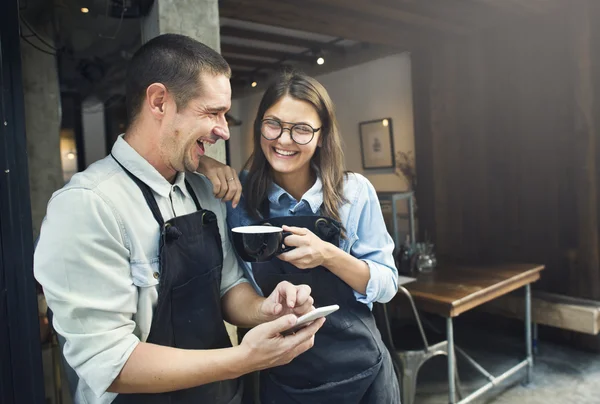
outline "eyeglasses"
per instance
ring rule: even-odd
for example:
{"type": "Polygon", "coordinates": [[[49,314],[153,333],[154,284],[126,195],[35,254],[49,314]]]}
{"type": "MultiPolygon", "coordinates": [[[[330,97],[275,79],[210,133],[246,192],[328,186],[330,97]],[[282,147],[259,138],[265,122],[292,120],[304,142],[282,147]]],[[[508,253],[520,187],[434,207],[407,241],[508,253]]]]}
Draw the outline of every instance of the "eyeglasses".
{"type": "Polygon", "coordinates": [[[263,119],[261,122],[261,133],[264,138],[268,140],[275,140],[279,138],[285,129],[289,131],[291,139],[296,143],[300,145],[304,145],[310,143],[314,137],[314,134],[322,128],[313,129],[310,125],[302,123],[297,123],[283,122],[273,119],[263,119]],[[282,124],[293,125],[288,128],[284,128],[282,124]]]}

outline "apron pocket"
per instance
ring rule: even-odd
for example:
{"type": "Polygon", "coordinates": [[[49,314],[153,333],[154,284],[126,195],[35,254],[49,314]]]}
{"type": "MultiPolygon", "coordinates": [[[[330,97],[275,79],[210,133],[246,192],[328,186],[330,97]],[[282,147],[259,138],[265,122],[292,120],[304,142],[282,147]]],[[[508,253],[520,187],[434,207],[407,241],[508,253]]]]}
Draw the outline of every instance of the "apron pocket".
{"type": "Polygon", "coordinates": [[[364,371],[349,378],[341,381],[326,383],[313,388],[306,388],[300,389],[291,387],[281,383],[267,370],[263,377],[267,379],[261,382],[261,402],[264,404],[279,403],[318,404],[330,404],[336,401],[340,403],[358,403],[365,394],[378,375],[383,363],[383,357],[380,357],[378,361],[372,366],[364,371]]]}
{"type": "Polygon", "coordinates": [[[340,304],[340,309],[337,311],[327,316],[324,324],[321,330],[318,331],[316,335],[322,332],[326,332],[332,335],[346,330],[353,326],[352,322],[350,318],[348,318],[347,310],[343,309],[340,304]]]}
{"type": "Polygon", "coordinates": [[[183,349],[211,349],[223,347],[223,340],[229,340],[223,321],[220,305],[220,291],[218,281],[218,277],[221,267],[220,265],[203,274],[194,277],[182,285],[171,289],[171,317],[173,328],[174,346],[183,349]]]}

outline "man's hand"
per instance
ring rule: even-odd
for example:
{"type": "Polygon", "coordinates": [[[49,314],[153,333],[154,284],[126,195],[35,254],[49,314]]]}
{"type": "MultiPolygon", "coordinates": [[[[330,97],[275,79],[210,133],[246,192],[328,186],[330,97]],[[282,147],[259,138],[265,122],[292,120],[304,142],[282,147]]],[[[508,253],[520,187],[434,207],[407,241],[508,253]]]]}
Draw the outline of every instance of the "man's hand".
{"type": "Polygon", "coordinates": [[[314,335],[321,327],[325,321],[324,317],[316,320],[306,327],[293,334],[285,337],[280,334],[295,325],[297,320],[296,316],[289,314],[270,322],[259,325],[248,332],[243,339],[240,346],[245,352],[245,357],[252,362],[252,367],[256,370],[260,370],[289,363],[292,359],[311,348],[314,344],[314,335]]]}
{"type": "Polygon", "coordinates": [[[242,192],[242,187],[237,174],[234,169],[208,156],[201,156],[197,172],[204,175],[210,180],[213,185],[213,192],[216,197],[225,201],[232,201],[232,205],[234,208],[238,205],[242,192]]]}
{"type": "Polygon", "coordinates": [[[311,290],[308,285],[294,285],[286,281],[279,283],[272,293],[263,301],[260,307],[260,316],[269,320],[274,319],[291,313],[300,316],[314,310],[313,304],[315,300],[310,296],[311,290]]]}

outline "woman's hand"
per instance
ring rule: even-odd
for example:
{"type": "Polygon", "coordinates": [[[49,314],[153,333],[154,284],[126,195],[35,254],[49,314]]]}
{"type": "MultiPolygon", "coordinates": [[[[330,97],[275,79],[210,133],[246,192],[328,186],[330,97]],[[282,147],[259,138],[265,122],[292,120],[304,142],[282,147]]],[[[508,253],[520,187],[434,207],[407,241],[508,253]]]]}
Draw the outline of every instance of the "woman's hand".
{"type": "Polygon", "coordinates": [[[213,185],[213,194],[218,198],[225,202],[228,201],[232,201],[232,206],[235,208],[238,204],[240,200],[242,192],[242,187],[237,174],[236,170],[208,156],[202,156],[200,159],[197,172],[204,175],[210,180],[213,185]]]}
{"type": "Polygon", "coordinates": [[[330,259],[332,255],[331,244],[322,240],[308,229],[304,228],[285,226],[284,224],[283,230],[293,233],[285,238],[285,246],[297,247],[288,252],[280,254],[278,257],[280,260],[285,261],[301,269],[305,269],[312,268],[323,265],[330,259]]]}
{"type": "Polygon", "coordinates": [[[279,255],[278,258],[291,264],[301,269],[307,269],[319,266],[323,266],[346,283],[353,289],[359,293],[366,294],[367,285],[370,279],[370,268],[366,262],[356,258],[330,243],[324,241],[307,229],[295,227],[283,226],[283,230],[293,233],[285,238],[285,245],[297,247],[290,251],[279,255]]]}

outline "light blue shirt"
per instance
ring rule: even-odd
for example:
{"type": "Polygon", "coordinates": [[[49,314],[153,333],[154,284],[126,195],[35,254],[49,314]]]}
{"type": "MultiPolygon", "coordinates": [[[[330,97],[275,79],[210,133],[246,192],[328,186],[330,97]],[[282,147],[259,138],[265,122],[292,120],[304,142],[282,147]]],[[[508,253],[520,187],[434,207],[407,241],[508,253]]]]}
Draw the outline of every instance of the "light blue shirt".
{"type": "MultiPolygon", "coordinates": [[[[386,228],[376,191],[370,182],[362,175],[355,173],[349,173],[345,181],[343,193],[347,201],[339,210],[341,221],[346,231],[346,238],[340,239],[340,249],[365,262],[370,268],[370,279],[367,284],[366,295],[354,291],[357,300],[371,307],[373,302],[388,302],[395,296],[398,286],[398,274],[393,256],[394,243],[386,228]]],[[[272,185],[268,197],[270,204],[270,217],[319,215],[323,201],[322,182],[318,177],[313,186],[297,201],[281,187],[276,184],[272,185]]],[[[234,210],[229,202],[227,220],[230,228],[252,224],[256,221],[245,211],[245,201],[243,196],[239,205],[234,210]]],[[[251,265],[240,260],[248,278],[258,292],[263,293],[254,280],[251,265]]],[[[239,176],[243,186],[248,172],[242,172],[239,176]]]]}
{"type": "MultiPolygon", "coordinates": [[[[74,403],[107,404],[112,402],[118,394],[106,391],[117,376],[139,342],[147,340],[158,295],[160,229],[138,187],[112,157],[108,156],[75,175],[68,184],[54,193],[49,203],[34,258],[34,275],[43,287],[48,304],[53,312],[53,327],[67,340],[62,354],[79,377],[74,403]]],[[[112,149],[112,154],[131,172],[149,186],[165,221],[197,211],[196,206],[185,185],[187,179],[204,209],[212,210],[217,216],[223,251],[223,264],[221,286],[221,296],[236,285],[246,281],[227,237],[226,206],[213,196],[211,183],[205,178],[192,173],[178,174],[174,183],[170,183],[120,136],[112,149]]]]}

